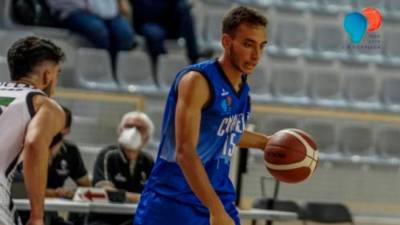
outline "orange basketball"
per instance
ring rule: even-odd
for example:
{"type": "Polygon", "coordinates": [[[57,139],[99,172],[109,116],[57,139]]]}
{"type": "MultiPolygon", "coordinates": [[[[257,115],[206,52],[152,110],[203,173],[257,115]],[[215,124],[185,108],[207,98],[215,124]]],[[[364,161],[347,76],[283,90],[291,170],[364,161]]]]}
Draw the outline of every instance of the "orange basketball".
{"type": "Polygon", "coordinates": [[[299,129],[285,129],[277,132],[271,136],[264,152],[264,158],[266,167],[269,171],[277,180],[288,183],[298,183],[310,177],[314,172],[318,162],[318,152],[316,144],[309,134],[299,129]]]}

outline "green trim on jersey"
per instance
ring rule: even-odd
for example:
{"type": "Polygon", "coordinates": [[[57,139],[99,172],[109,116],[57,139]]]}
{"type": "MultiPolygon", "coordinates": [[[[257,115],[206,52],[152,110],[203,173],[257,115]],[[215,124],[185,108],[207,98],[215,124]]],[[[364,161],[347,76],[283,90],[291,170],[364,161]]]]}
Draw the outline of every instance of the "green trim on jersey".
{"type": "Polygon", "coordinates": [[[3,106],[8,106],[11,102],[15,100],[15,98],[13,97],[0,97],[0,105],[3,106]]]}

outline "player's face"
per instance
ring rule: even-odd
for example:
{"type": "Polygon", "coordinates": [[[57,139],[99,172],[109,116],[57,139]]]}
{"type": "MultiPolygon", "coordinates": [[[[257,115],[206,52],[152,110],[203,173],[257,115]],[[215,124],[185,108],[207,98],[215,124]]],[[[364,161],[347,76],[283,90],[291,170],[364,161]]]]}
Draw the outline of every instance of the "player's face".
{"type": "Polygon", "coordinates": [[[57,86],[58,78],[58,77],[60,73],[60,68],[59,64],[53,63],[48,63],[47,66],[46,71],[49,81],[48,85],[42,90],[49,96],[51,96],[54,94],[56,86],[57,86]]]}
{"type": "Polygon", "coordinates": [[[267,42],[267,37],[266,28],[263,26],[256,26],[244,23],[239,26],[235,33],[235,37],[231,37],[231,40],[229,50],[229,56],[231,63],[235,68],[237,70],[241,72],[241,73],[250,74],[254,71],[255,68],[262,56],[264,51],[265,46],[267,42]]]}

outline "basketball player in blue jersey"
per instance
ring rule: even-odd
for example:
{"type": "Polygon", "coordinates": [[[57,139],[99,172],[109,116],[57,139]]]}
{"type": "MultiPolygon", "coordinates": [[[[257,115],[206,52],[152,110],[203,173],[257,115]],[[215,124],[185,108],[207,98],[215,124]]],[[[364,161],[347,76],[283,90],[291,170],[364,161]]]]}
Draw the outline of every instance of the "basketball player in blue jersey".
{"type": "Polygon", "coordinates": [[[264,149],[268,141],[268,136],[244,130],[250,111],[249,88],[246,81],[248,74],[252,73],[262,56],[267,40],[266,28],[267,22],[265,17],[253,9],[241,6],[231,10],[224,18],[221,42],[224,50],[222,56],[215,60],[205,61],[185,68],[177,74],[168,96],[162,127],[162,136],[156,163],[146,185],[136,212],[134,225],[239,225],[240,221],[235,205],[235,193],[234,188],[228,176],[231,156],[235,147],[264,149]]]}

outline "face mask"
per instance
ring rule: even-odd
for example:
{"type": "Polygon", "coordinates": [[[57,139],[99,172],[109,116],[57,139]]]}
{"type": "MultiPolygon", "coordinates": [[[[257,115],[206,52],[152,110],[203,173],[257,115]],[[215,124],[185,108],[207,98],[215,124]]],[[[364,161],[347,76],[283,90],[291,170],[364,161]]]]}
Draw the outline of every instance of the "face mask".
{"type": "Polygon", "coordinates": [[[119,144],[128,149],[131,150],[137,151],[142,144],[142,138],[140,132],[134,127],[129,129],[124,129],[120,135],[118,140],[119,144]]]}

